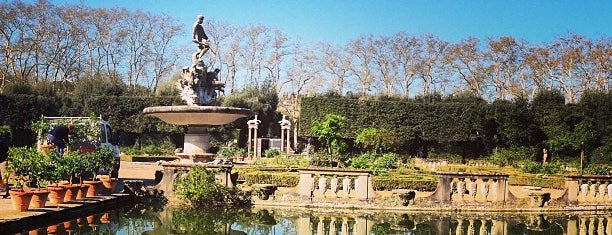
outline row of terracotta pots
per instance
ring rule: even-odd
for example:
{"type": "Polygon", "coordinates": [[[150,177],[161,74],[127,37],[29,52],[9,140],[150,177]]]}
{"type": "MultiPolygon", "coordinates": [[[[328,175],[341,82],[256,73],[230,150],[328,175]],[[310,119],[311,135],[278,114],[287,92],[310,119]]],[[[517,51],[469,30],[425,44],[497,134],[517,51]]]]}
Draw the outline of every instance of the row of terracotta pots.
{"type": "Polygon", "coordinates": [[[114,190],[117,180],[118,179],[106,178],[102,178],[102,181],[84,181],[83,184],[66,184],[49,186],[45,189],[26,191],[13,189],[9,191],[12,199],[13,209],[21,212],[29,209],[30,208],[44,208],[48,199],[53,204],[58,204],[88,197],[94,197],[101,194],[110,195],[114,190]]]}
{"type": "Polygon", "coordinates": [[[57,224],[51,225],[45,228],[37,229],[29,231],[28,234],[69,234],[78,233],[79,231],[83,232],[83,228],[87,227],[87,226],[92,228],[97,227],[101,224],[109,224],[112,220],[116,219],[113,213],[106,212],[108,213],[90,215],[86,217],[73,220],[67,221],[57,224]]]}

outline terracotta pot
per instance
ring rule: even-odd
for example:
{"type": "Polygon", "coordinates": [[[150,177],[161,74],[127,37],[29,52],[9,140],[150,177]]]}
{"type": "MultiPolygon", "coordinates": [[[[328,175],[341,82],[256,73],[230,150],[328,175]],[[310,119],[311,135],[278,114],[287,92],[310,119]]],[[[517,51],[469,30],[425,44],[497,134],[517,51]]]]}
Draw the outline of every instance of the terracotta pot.
{"type": "Polygon", "coordinates": [[[28,210],[31,200],[33,194],[31,192],[27,192],[22,190],[18,190],[14,189],[9,191],[12,201],[13,209],[21,212],[24,211],[28,210]]]}
{"type": "Polygon", "coordinates": [[[57,224],[56,225],[52,225],[47,227],[47,231],[46,229],[47,234],[57,234],[63,231],[60,230],[63,228],[63,227],[57,224]]]}
{"type": "Polygon", "coordinates": [[[64,187],[54,186],[47,186],[47,190],[50,192],[49,195],[49,201],[54,204],[60,204],[64,202],[65,195],[68,189],[64,187]]]}
{"type": "Polygon", "coordinates": [[[36,190],[32,191],[33,194],[31,200],[30,207],[33,208],[44,208],[46,204],[50,192],[48,190],[44,189],[39,189],[41,190],[36,190]]]}
{"type": "Polygon", "coordinates": [[[71,220],[69,221],[63,222],[63,226],[66,231],[69,232],[75,231],[75,226],[76,222],[75,220],[71,220]]]}
{"type": "Polygon", "coordinates": [[[98,196],[100,191],[102,190],[104,186],[102,183],[102,181],[84,181],[82,182],[86,185],[89,185],[89,187],[86,194],[86,197],[93,197],[98,196]]]}
{"type": "Polygon", "coordinates": [[[99,224],[100,220],[100,216],[99,214],[95,214],[86,217],[88,225],[91,227],[97,227],[99,224]]]}
{"type": "Polygon", "coordinates": [[[81,186],[74,184],[65,184],[67,185],[62,185],[62,187],[66,188],[66,192],[64,198],[64,202],[72,201],[77,199],[77,195],[81,186]]]}
{"type": "Polygon", "coordinates": [[[107,175],[104,175],[100,176],[100,180],[101,180],[106,190],[105,189],[103,195],[109,195],[113,193],[116,187],[118,181],[119,180],[115,178],[111,178],[111,177],[107,175]]]}
{"type": "Polygon", "coordinates": [[[86,184],[81,184],[79,186],[77,194],[76,199],[82,199],[86,197],[88,189],[89,189],[90,185],[86,184]]]}
{"type": "Polygon", "coordinates": [[[111,222],[111,218],[109,213],[107,213],[109,212],[105,213],[101,216],[100,221],[105,224],[109,224],[111,222]]]}

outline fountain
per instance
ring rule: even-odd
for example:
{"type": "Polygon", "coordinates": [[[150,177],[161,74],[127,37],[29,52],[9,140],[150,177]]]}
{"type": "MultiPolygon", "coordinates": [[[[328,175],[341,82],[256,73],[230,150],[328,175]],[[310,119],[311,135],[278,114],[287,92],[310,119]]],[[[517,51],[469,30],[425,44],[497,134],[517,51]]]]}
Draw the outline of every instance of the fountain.
{"type": "Polygon", "coordinates": [[[177,175],[176,173],[188,171],[191,167],[202,164],[208,168],[218,171],[217,180],[227,186],[233,185],[230,178],[232,164],[217,160],[213,161],[215,154],[209,152],[210,148],[210,135],[205,131],[208,127],[228,124],[240,118],[250,116],[254,114],[248,109],[230,107],[210,106],[217,96],[218,92],[223,92],[224,84],[218,80],[219,69],[209,71],[201,57],[209,50],[208,39],[201,25],[203,18],[200,14],[197,18],[193,31],[193,42],[198,45],[198,51],[193,54],[192,59],[193,65],[181,68],[182,77],[177,82],[177,87],[180,91],[181,98],[187,105],[146,107],[143,111],[144,115],[157,117],[163,121],[170,124],[187,126],[188,130],[185,136],[182,151],[176,151],[177,160],[169,162],[160,162],[164,169],[162,180],[156,187],[164,191],[166,195],[170,197],[174,195],[172,186],[177,175]]]}
{"type": "Polygon", "coordinates": [[[193,40],[198,46],[198,50],[192,57],[193,62],[192,66],[186,66],[181,69],[182,78],[177,81],[177,87],[180,91],[181,99],[185,101],[187,105],[175,106],[164,106],[148,107],[143,110],[144,114],[156,117],[167,123],[177,125],[182,125],[187,126],[188,130],[185,136],[182,152],[175,153],[181,163],[194,163],[212,160],[216,154],[209,153],[210,145],[210,137],[206,130],[207,127],[223,125],[230,123],[240,118],[253,115],[250,110],[241,108],[214,106],[208,106],[214,101],[217,96],[217,92],[223,92],[224,84],[218,80],[219,69],[210,72],[201,58],[208,49],[208,40],[201,26],[203,17],[199,15],[194,25],[193,40]]]}

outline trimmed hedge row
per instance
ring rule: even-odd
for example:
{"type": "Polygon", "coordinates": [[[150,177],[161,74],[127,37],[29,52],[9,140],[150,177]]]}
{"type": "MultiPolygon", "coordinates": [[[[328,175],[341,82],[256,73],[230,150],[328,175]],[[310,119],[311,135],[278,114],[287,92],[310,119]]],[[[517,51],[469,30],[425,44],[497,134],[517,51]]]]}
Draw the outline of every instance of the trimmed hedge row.
{"type": "Polygon", "coordinates": [[[420,191],[435,191],[438,181],[436,180],[418,180],[406,178],[398,178],[392,179],[388,177],[373,177],[372,181],[374,190],[381,191],[386,190],[388,191],[396,189],[410,189],[420,191]]]}
{"type": "MultiPolygon", "coordinates": [[[[243,168],[238,171],[238,180],[243,181],[246,185],[261,184],[274,184],[280,187],[296,187],[299,182],[299,174],[296,172],[279,172],[254,170],[243,168]]],[[[437,179],[433,177],[432,178],[419,176],[399,177],[382,177],[374,176],[372,180],[373,186],[375,190],[413,189],[420,191],[434,191],[437,185],[437,179]]]]}

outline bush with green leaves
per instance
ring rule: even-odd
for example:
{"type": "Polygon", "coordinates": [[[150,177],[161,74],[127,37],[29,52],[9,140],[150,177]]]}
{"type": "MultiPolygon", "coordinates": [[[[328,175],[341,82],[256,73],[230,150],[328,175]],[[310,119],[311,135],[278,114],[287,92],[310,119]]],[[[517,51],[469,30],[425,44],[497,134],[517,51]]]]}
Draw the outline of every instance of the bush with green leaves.
{"type": "Polygon", "coordinates": [[[351,159],[350,160],[350,167],[353,168],[362,169],[366,169],[370,168],[372,164],[375,160],[377,156],[376,154],[372,153],[364,153],[360,155],[351,159]]]}
{"type": "Polygon", "coordinates": [[[226,204],[239,205],[250,204],[250,195],[243,191],[235,187],[230,187],[220,184],[215,181],[215,171],[208,171],[205,167],[199,166],[191,168],[189,172],[184,177],[179,177],[177,183],[174,185],[174,189],[179,198],[187,200],[192,204],[196,206],[204,206],[226,204]]]}
{"type": "Polygon", "coordinates": [[[608,164],[592,164],[583,169],[585,174],[594,175],[612,175],[612,166],[611,166],[608,164]]]}
{"type": "Polygon", "coordinates": [[[281,156],[281,154],[282,154],[280,150],[276,149],[268,149],[264,151],[264,157],[269,158],[273,158],[281,156]]]}
{"type": "Polygon", "coordinates": [[[10,148],[9,152],[7,169],[15,176],[15,183],[18,187],[29,186],[40,188],[53,179],[52,163],[49,158],[44,156],[41,152],[34,148],[28,147],[18,147],[14,148],[10,148]]]}
{"type": "Polygon", "coordinates": [[[401,141],[398,136],[391,131],[384,128],[379,128],[369,127],[360,131],[360,132],[355,139],[355,143],[361,146],[364,150],[371,151],[375,153],[380,153],[385,152],[394,151],[397,146],[399,146],[401,141]]]}
{"type": "Polygon", "coordinates": [[[565,172],[565,171],[561,162],[557,161],[552,162],[545,164],[541,164],[531,161],[525,161],[523,166],[521,167],[521,171],[525,173],[538,174],[544,174],[548,175],[555,174],[560,174],[565,172]]]}
{"type": "Polygon", "coordinates": [[[491,154],[488,158],[488,161],[493,164],[500,166],[515,166],[519,162],[527,160],[536,160],[536,151],[534,148],[522,147],[517,147],[519,148],[498,149],[491,154]]]}

